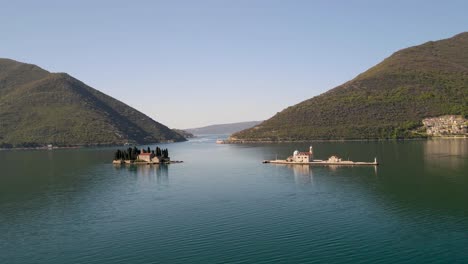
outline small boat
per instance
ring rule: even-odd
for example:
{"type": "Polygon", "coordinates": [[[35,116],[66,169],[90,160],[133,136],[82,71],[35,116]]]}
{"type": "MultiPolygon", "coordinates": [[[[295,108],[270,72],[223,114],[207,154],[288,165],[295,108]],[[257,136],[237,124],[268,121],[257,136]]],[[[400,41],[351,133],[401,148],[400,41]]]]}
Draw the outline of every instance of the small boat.
{"type": "Polygon", "coordinates": [[[216,140],[216,144],[223,144],[226,142],[224,140],[218,139],[216,140]]]}

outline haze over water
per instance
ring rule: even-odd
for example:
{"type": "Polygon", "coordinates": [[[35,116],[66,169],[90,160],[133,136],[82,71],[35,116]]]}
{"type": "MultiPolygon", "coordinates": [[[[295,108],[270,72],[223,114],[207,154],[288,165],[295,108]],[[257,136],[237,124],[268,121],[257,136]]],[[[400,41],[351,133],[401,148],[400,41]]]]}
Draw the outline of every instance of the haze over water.
{"type": "Polygon", "coordinates": [[[377,167],[317,167],[262,164],[261,160],[288,157],[295,149],[308,150],[309,143],[242,145],[215,145],[216,135],[163,146],[169,148],[171,157],[185,163],[156,166],[126,166],[118,167],[111,165],[114,148],[38,151],[0,151],[0,263],[300,263],[441,263],[468,262],[468,149],[468,140],[439,140],[392,142],[313,142],[316,158],[326,158],[332,154],[358,161],[372,161],[376,156],[382,165],[377,167]]]}

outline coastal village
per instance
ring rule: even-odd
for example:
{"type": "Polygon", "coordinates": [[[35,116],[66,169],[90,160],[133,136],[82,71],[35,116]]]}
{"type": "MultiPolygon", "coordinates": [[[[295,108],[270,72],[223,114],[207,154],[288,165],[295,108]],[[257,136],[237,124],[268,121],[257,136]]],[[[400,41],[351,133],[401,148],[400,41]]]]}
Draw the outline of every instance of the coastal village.
{"type": "Polygon", "coordinates": [[[446,115],[444,116],[426,118],[422,120],[423,125],[426,130],[426,134],[429,136],[439,137],[444,136],[468,136],[468,120],[460,115],[446,115]]]}
{"type": "Polygon", "coordinates": [[[313,149],[311,145],[308,152],[300,152],[296,149],[293,153],[293,155],[284,160],[277,160],[279,159],[271,160],[264,160],[263,163],[286,164],[312,165],[345,165],[349,166],[358,165],[371,165],[375,166],[379,164],[376,157],[373,162],[365,162],[355,161],[343,160],[337,156],[333,155],[326,160],[314,159],[313,149]]]}
{"type": "Polygon", "coordinates": [[[134,148],[129,148],[125,150],[117,150],[114,154],[113,164],[137,164],[135,165],[142,164],[163,164],[176,163],[180,163],[183,161],[171,161],[168,149],[162,149],[157,147],[152,151],[149,146],[147,149],[140,149],[133,147],[134,148]]]}

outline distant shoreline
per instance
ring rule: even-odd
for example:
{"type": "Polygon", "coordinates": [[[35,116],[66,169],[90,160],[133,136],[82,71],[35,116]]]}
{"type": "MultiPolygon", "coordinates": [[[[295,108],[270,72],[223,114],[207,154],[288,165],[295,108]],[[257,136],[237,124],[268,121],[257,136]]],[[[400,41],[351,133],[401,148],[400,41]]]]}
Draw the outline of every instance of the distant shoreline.
{"type": "MultiPolygon", "coordinates": [[[[0,151],[15,150],[46,150],[63,149],[72,149],[85,148],[89,146],[77,146],[61,147],[55,146],[51,148],[40,146],[42,147],[20,147],[4,148],[0,148],[0,151]]],[[[90,145],[89,147],[91,147],[90,145]]]]}
{"type": "Polygon", "coordinates": [[[269,140],[230,140],[228,139],[223,141],[223,144],[259,144],[282,143],[294,143],[317,142],[367,142],[390,141],[416,141],[444,139],[468,139],[468,136],[438,136],[436,137],[429,137],[409,138],[387,139],[321,139],[299,140],[281,140],[277,141],[269,140]]]}
{"type": "MultiPolygon", "coordinates": [[[[48,147],[47,145],[43,145],[34,147],[21,147],[1,148],[0,146],[0,151],[13,150],[45,150],[66,149],[71,149],[90,148],[111,147],[129,147],[147,145],[161,144],[174,143],[179,143],[179,141],[167,141],[165,142],[141,143],[130,144],[124,145],[126,144],[85,144],[81,145],[61,146],[57,146],[53,145],[52,147],[48,147]]],[[[184,142],[186,141],[182,141],[180,142],[184,142]]]]}
{"type": "MultiPolygon", "coordinates": [[[[436,136],[438,137],[414,138],[386,139],[321,139],[299,140],[286,140],[276,141],[268,140],[270,141],[262,140],[223,140],[223,144],[258,144],[295,143],[318,142],[368,142],[391,141],[420,141],[427,140],[450,139],[459,139],[464,140],[468,139],[468,136],[436,136]]],[[[4,148],[0,148],[0,151],[15,150],[44,150],[67,149],[94,148],[107,147],[125,147],[145,145],[161,144],[174,143],[178,142],[167,141],[169,142],[158,142],[142,144],[139,143],[126,145],[116,144],[89,144],[85,145],[63,146],[54,146],[50,148],[46,146],[30,147],[20,147],[4,148]]]]}

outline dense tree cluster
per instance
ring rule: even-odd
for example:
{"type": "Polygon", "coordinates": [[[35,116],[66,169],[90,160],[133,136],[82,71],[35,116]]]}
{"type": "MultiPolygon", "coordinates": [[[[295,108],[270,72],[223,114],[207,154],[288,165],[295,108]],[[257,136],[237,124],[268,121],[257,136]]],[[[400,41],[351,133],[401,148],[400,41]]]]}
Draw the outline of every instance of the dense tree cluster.
{"type": "Polygon", "coordinates": [[[135,147],[131,148],[126,149],[128,150],[122,150],[118,149],[114,154],[114,160],[136,160],[138,156],[141,152],[142,151],[135,147]]]}
{"type": "Polygon", "coordinates": [[[137,160],[139,154],[144,153],[151,153],[158,157],[167,158],[169,158],[169,153],[167,147],[166,149],[162,149],[158,147],[157,147],[153,150],[151,150],[150,146],[145,149],[141,149],[141,150],[136,147],[130,148],[132,147],[127,148],[129,149],[123,150],[118,149],[114,154],[114,160],[137,160]]]}

